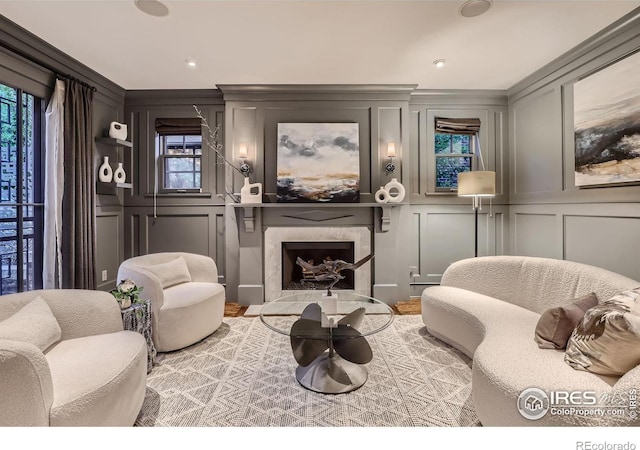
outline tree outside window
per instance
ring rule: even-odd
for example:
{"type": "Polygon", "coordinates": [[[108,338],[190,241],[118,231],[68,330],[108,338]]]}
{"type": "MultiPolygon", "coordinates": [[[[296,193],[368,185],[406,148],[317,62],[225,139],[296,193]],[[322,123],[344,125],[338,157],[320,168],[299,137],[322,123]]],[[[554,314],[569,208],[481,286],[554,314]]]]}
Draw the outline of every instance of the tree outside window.
{"type": "Polygon", "coordinates": [[[474,137],[468,134],[435,133],[435,156],[436,184],[436,191],[451,191],[457,189],[457,174],[461,172],[467,172],[472,170],[472,147],[474,137]]]}

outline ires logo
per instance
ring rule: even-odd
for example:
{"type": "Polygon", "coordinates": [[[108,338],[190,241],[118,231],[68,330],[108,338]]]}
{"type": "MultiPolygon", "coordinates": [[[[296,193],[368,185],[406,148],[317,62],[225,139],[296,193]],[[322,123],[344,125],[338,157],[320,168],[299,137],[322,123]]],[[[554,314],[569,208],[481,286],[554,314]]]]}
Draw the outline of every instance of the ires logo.
{"type": "Polygon", "coordinates": [[[620,392],[607,392],[599,394],[594,391],[569,391],[559,390],[546,392],[538,388],[527,388],[519,396],[517,402],[517,409],[523,417],[529,420],[538,420],[548,414],[559,416],[603,417],[610,416],[622,417],[627,416],[632,420],[637,417],[637,390],[632,388],[628,393],[620,392]]]}
{"type": "Polygon", "coordinates": [[[550,391],[549,400],[552,406],[593,406],[597,404],[598,398],[596,392],[592,391],[550,391]]]}

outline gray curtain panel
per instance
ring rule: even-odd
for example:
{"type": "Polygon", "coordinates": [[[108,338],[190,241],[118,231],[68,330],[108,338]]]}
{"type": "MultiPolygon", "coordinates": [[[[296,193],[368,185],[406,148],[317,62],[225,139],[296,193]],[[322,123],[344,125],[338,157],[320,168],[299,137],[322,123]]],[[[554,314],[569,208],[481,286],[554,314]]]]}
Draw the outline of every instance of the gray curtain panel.
{"type": "Polygon", "coordinates": [[[63,224],[62,229],[62,288],[95,289],[95,176],[93,168],[93,132],[92,128],[93,112],[93,88],[73,79],[66,80],[64,119],[64,162],[65,180],[62,207],[63,224]]]}

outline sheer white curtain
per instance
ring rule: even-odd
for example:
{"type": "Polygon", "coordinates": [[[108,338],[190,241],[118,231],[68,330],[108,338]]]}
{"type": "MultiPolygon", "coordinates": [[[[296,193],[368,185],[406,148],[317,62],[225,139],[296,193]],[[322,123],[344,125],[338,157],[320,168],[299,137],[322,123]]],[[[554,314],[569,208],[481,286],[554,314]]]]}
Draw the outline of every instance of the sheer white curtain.
{"type": "Polygon", "coordinates": [[[65,82],[58,79],[52,96],[46,110],[45,175],[44,233],[43,278],[43,287],[48,290],[62,286],[62,256],[61,252],[62,220],[62,202],[64,183],[64,115],[65,82]]]}

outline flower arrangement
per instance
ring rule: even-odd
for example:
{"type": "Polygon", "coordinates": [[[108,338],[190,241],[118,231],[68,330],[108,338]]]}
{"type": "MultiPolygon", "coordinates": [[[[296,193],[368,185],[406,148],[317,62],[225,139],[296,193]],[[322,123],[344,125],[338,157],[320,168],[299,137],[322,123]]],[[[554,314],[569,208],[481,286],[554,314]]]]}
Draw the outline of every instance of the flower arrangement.
{"type": "Polygon", "coordinates": [[[133,280],[128,278],[122,281],[117,285],[116,289],[112,290],[111,293],[116,299],[120,305],[121,309],[125,309],[129,307],[133,304],[142,303],[140,298],[140,294],[144,287],[138,287],[133,280]]]}

